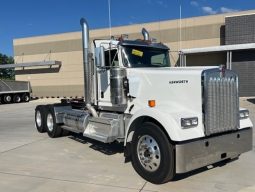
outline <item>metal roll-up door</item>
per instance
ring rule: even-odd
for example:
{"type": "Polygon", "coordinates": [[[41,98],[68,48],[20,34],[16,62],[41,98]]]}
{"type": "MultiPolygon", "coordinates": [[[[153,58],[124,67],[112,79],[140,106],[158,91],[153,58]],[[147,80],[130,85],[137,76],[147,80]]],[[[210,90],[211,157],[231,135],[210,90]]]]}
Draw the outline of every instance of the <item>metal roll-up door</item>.
{"type": "Polygon", "coordinates": [[[248,61],[244,62],[233,62],[232,65],[232,70],[233,70],[238,74],[239,78],[239,96],[242,97],[251,97],[255,96],[255,61],[248,61]]]}

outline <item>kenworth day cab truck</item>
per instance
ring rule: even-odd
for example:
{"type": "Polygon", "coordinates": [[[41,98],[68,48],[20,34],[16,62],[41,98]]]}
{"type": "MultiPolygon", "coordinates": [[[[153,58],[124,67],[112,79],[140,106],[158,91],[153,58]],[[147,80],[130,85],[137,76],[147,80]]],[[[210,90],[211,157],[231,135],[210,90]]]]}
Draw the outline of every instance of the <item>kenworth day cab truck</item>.
{"type": "Polygon", "coordinates": [[[72,109],[71,105],[62,103],[49,105],[38,105],[35,110],[35,122],[38,132],[48,132],[49,137],[58,137],[67,131],[81,133],[86,137],[106,143],[119,142],[125,146],[124,156],[130,160],[136,172],[145,179],[153,183],[163,183],[172,179],[176,173],[183,173],[227,159],[237,158],[241,154],[252,149],[252,123],[249,117],[249,112],[245,109],[239,109],[238,78],[234,72],[223,67],[194,67],[176,68],[170,67],[169,54],[169,48],[161,43],[157,43],[151,40],[148,33],[144,28],[142,31],[144,40],[130,40],[121,37],[117,40],[112,39],[106,40],[94,40],[90,50],[89,45],[89,29],[85,19],[81,19],[83,44],[85,103],[84,109],[72,109]]]}
{"type": "Polygon", "coordinates": [[[23,81],[4,80],[1,80],[0,78],[0,103],[8,104],[11,103],[30,102],[31,87],[29,82],[23,81]]]}

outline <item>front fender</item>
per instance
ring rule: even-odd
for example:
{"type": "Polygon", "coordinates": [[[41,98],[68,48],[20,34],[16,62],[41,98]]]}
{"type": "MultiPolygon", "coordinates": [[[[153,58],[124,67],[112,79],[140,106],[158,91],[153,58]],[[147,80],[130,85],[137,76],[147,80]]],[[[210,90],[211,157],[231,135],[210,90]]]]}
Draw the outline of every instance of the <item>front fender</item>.
{"type": "Polygon", "coordinates": [[[143,108],[135,112],[135,113],[130,120],[127,127],[125,145],[127,141],[129,143],[132,139],[133,133],[129,131],[135,121],[136,120],[141,117],[149,117],[154,119],[162,125],[169,137],[172,141],[182,141],[196,138],[203,137],[204,135],[202,120],[202,114],[198,114],[191,111],[186,110],[184,111],[181,110],[177,111],[172,111],[167,107],[161,106],[153,108],[146,107],[148,108],[143,108]],[[186,129],[182,129],[180,119],[185,117],[198,117],[199,123],[197,127],[195,127],[186,129]]]}

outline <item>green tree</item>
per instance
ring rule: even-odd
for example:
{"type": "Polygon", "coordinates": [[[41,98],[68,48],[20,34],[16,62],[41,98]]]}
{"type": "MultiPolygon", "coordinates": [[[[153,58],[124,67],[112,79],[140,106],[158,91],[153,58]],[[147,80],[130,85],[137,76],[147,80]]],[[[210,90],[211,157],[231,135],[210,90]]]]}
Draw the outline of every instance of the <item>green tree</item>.
{"type": "MultiPolygon", "coordinates": [[[[14,80],[15,78],[15,73],[14,68],[10,68],[6,69],[0,69],[0,79],[9,79],[14,80]]],[[[13,57],[9,57],[6,55],[0,53],[0,65],[9,64],[13,64],[14,62],[14,61],[13,57]]]]}

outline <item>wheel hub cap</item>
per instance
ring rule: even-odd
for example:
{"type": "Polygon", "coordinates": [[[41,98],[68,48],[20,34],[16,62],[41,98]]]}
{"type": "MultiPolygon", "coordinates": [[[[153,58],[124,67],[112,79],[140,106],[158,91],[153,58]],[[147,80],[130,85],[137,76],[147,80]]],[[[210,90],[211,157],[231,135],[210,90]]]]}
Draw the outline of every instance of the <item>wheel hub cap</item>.
{"type": "Polygon", "coordinates": [[[36,122],[38,127],[41,127],[42,123],[41,113],[38,111],[37,110],[36,117],[36,122]]]}
{"type": "Polygon", "coordinates": [[[9,96],[7,96],[6,99],[7,102],[10,102],[11,101],[11,97],[9,96]]]}
{"type": "Polygon", "coordinates": [[[139,160],[144,169],[151,172],[155,171],[159,168],[160,164],[161,157],[160,150],[158,144],[154,138],[148,135],[144,135],[139,139],[137,147],[137,152],[139,160]]]}
{"type": "Polygon", "coordinates": [[[16,99],[16,102],[20,102],[21,100],[20,96],[19,98],[18,96],[16,99]]]}
{"type": "Polygon", "coordinates": [[[53,131],[53,127],[54,123],[53,122],[53,118],[51,114],[48,114],[47,119],[47,126],[49,131],[52,132],[53,131]]]}
{"type": "Polygon", "coordinates": [[[25,96],[25,100],[26,102],[29,101],[29,97],[27,96],[25,96]]]}

